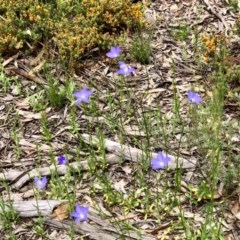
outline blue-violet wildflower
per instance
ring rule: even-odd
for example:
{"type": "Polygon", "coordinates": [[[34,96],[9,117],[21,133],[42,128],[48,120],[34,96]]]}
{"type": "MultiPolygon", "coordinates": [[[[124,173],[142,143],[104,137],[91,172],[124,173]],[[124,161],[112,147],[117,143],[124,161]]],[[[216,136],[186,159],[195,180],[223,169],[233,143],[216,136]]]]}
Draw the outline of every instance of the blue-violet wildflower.
{"type": "Polygon", "coordinates": [[[76,105],[80,103],[81,102],[89,103],[87,102],[89,102],[89,98],[93,93],[93,91],[91,90],[89,90],[85,88],[84,88],[79,91],[73,93],[73,96],[77,98],[76,102],[75,103],[76,105]]]}
{"type": "Polygon", "coordinates": [[[43,176],[41,180],[41,178],[36,178],[34,179],[34,183],[38,189],[42,189],[46,187],[47,182],[47,178],[45,175],[44,178],[43,176]]]}
{"type": "Polygon", "coordinates": [[[65,156],[61,155],[60,155],[57,160],[58,160],[58,164],[61,165],[66,165],[67,164],[67,160],[65,156]]]}
{"type": "Polygon", "coordinates": [[[114,47],[114,46],[110,48],[110,51],[105,55],[110,58],[115,58],[120,56],[120,54],[121,50],[119,46],[114,47]]]}
{"type": "Polygon", "coordinates": [[[203,100],[198,93],[190,91],[188,93],[188,99],[189,99],[191,103],[200,104],[203,100]]]}
{"type": "Polygon", "coordinates": [[[127,76],[134,72],[136,70],[133,68],[128,66],[128,65],[121,61],[119,61],[119,67],[120,67],[118,71],[116,72],[121,75],[127,76]]]}
{"type": "Polygon", "coordinates": [[[78,205],[75,206],[75,211],[70,214],[70,216],[75,218],[75,222],[86,221],[88,219],[88,215],[89,207],[85,207],[78,205]]]}
{"type": "Polygon", "coordinates": [[[151,165],[152,169],[156,170],[157,169],[165,169],[167,167],[168,163],[171,159],[171,158],[167,156],[163,156],[165,155],[161,152],[159,152],[157,156],[155,158],[151,159],[151,165]]]}

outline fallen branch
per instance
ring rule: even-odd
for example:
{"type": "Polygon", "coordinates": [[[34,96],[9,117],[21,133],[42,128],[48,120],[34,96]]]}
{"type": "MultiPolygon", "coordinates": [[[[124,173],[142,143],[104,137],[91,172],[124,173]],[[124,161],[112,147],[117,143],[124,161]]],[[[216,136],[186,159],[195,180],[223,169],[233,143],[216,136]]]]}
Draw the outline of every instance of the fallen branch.
{"type": "MultiPolygon", "coordinates": [[[[86,236],[90,239],[99,240],[116,240],[121,238],[126,239],[133,240],[137,239],[146,240],[151,240],[156,239],[151,236],[143,234],[140,234],[139,230],[138,233],[129,230],[127,231],[123,229],[118,229],[113,226],[109,224],[104,220],[98,217],[98,222],[102,222],[106,224],[102,225],[104,224],[97,225],[99,224],[91,224],[87,222],[77,223],[79,224],[74,224],[74,228],[75,232],[86,236]]],[[[44,222],[46,225],[57,228],[62,229],[68,229],[72,228],[73,224],[72,220],[71,222],[66,220],[61,222],[57,220],[46,218],[44,222]]],[[[92,220],[90,215],[88,219],[92,220]]],[[[96,223],[95,220],[94,223],[96,223]]]]}
{"type": "MultiPolygon", "coordinates": [[[[50,216],[52,213],[53,209],[65,201],[51,200],[29,200],[27,201],[14,201],[10,204],[9,208],[13,208],[13,210],[17,212],[19,216],[24,218],[27,217],[47,216],[50,216]]],[[[8,209],[4,208],[4,212],[5,211],[8,209]]],[[[0,208],[0,211],[2,211],[2,208],[0,208]]]]}
{"type": "MultiPolygon", "coordinates": [[[[11,207],[18,213],[20,217],[37,217],[41,216],[44,217],[44,223],[49,226],[63,230],[64,229],[71,229],[74,225],[75,232],[87,236],[91,239],[98,240],[102,239],[105,240],[113,240],[120,239],[120,237],[124,237],[124,239],[130,239],[134,240],[136,239],[149,240],[153,240],[154,238],[148,235],[141,234],[133,231],[126,231],[117,228],[105,220],[96,215],[96,211],[90,207],[88,215],[89,220],[87,222],[75,223],[73,221],[67,220],[60,221],[54,216],[53,211],[66,201],[48,200],[31,200],[29,201],[15,201],[11,203],[11,207]],[[53,220],[53,215],[55,218],[53,220]]],[[[3,209],[7,212],[7,206],[3,209]]],[[[1,207],[0,211],[4,211],[1,207]]],[[[67,217],[70,215],[67,213],[67,217]]]]}
{"type": "Polygon", "coordinates": [[[16,74],[18,74],[25,78],[29,79],[35,82],[36,83],[40,84],[45,86],[46,85],[48,84],[41,79],[33,74],[30,74],[27,72],[18,68],[11,67],[13,68],[8,68],[4,70],[8,71],[12,71],[16,74]]]}
{"type": "MultiPolygon", "coordinates": [[[[68,165],[52,165],[48,167],[39,168],[37,169],[33,169],[29,171],[19,171],[19,172],[15,170],[6,172],[0,174],[0,180],[12,181],[12,189],[19,189],[26,183],[30,180],[36,177],[43,176],[49,176],[54,170],[60,175],[66,175],[69,165],[73,170],[78,171],[79,169],[83,170],[87,170],[88,166],[88,162],[86,161],[76,162],[71,163],[68,165]]],[[[128,147],[130,146],[120,144],[111,140],[104,139],[104,145],[105,149],[114,154],[106,154],[106,162],[109,164],[113,164],[120,163],[121,159],[132,161],[136,163],[141,163],[141,159],[146,158],[146,154],[141,150],[136,148],[128,147]]],[[[168,155],[171,159],[168,166],[171,169],[181,168],[186,169],[194,169],[196,165],[196,159],[192,158],[189,160],[180,157],[176,157],[171,155],[168,155]]],[[[84,141],[95,146],[99,146],[99,140],[96,136],[85,134],[82,135],[84,141]]],[[[157,153],[150,152],[148,156],[156,157],[157,153]]]]}
{"type": "MultiPolygon", "coordinates": [[[[138,163],[140,163],[142,158],[146,158],[145,154],[142,150],[135,148],[120,144],[111,140],[105,139],[104,140],[104,146],[106,150],[115,154],[120,157],[121,157],[126,160],[132,161],[138,163]]],[[[183,168],[195,168],[196,164],[196,159],[192,158],[189,160],[180,157],[176,157],[171,155],[168,155],[171,159],[168,166],[170,169],[183,168]]],[[[95,136],[87,134],[82,134],[83,140],[89,144],[100,146],[99,139],[95,136]]],[[[157,153],[150,152],[149,155],[152,157],[156,157],[157,153]]]]}
{"type": "MultiPolygon", "coordinates": [[[[60,175],[64,175],[68,172],[68,167],[70,166],[72,170],[76,171],[83,170],[87,170],[88,166],[88,162],[85,160],[86,161],[68,163],[70,164],[66,165],[52,165],[48,167],[44,167],[36,169],[33,169],[29,171],[16,171],[16,170],[5,172],[0,174],[0,180],[11,181],[12,181],[12,183],[11,187],[14,189],[18,189],[20,188],[26,183],[30,180],[36,178],[34,177],[39,177],[39,175],[43,176],[47,176],[51,175],[53,171],[57,172],[60,175]]],[[[108,164],[115,164],[120,162],[119,157],[113,154],[110,154],[106,155],[106,160],[108,164]]]]}

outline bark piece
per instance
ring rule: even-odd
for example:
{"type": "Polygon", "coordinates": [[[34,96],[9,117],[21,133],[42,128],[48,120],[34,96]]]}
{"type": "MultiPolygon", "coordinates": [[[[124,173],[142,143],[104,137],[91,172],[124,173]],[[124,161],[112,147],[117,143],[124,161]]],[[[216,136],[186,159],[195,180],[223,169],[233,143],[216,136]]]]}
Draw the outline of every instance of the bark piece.
{"type": "MultiPolygon", "coordinates": [[[[12,208],[18,213],[20,217],[36,217],[40,215],[43,216],[49,216],[52,212],[54,208],[63,202],[64,201],[52,200],[29,200],[27,201],[14,201],[10,204],[9,209],[11,205],[11,209],[12,208]]],[[[6,208],[3,210],[6,211],[7,209],[7,202],[6,204],[6,208]]],[[[2,211],[2,208],[0,208],[0,211],[2,211]]]]}

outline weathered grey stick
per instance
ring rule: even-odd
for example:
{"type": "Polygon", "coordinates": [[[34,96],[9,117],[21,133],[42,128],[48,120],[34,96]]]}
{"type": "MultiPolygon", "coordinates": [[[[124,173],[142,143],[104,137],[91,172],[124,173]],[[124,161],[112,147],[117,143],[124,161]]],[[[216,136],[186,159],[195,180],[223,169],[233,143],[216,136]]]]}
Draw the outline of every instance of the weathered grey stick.
{"type": "MultiPolygon", "coordinates": [[[[92,224],[87,223],[89,222],[81,222],[83,223],[74,224],[74,228],[76,233],[78,233],[82,234],[86,236],[90,239],[97,240],[115,240],[120,239],[124,237],[124,239],[135,240],[139,239],[144,240],[154,240],[155,238],[151,236],[142,234],[137,234],[136,232],[132,231],[127,231],[127,232],[119,230],[112,226],[103,227],[98,225],[92,224]]],[[[62,222],[55,220],[47,218],[44,222],[46,225],[61,229],[69,229],[73,226],[73,222],[69,221],[62,221],[62,222]]]]}
{"type": "MultiPolygon", "coordinates": [[[[65,201],[49,200],[30,200],[26,201],[15,201],[11,203],[11,207],[18,213],[20,217],[36,217],[40,216],[45,217],[44,222],[45,224],[55,228],[66,229],[70,229],[74,224],[75,232],[88,236],[90,239],[101,240],[99,239],[106,240],[114,240],[119,239],[120,236],[125,236],[125,239],[129,239],[136,240],[134,239],[151,240],[155,239],[151,236],[142,234],[140,235],[133,231],[124,232],[119,229],[115,228],[112,224],[96,215],[96,210],[89,208],[89,212],[88,217],[91,222],[91,224],[87,222],[77,223],[77,224],[70,220],[66,220],[60,221],[52,218],[51,216],[55,207],[57,207],[65,201]]],[[[2,211],[1,207],[0,211],[2,211]]]]}
{"type": "MultiPolygon", "coordinates": [[[[52,165],[48,167],[44,167],[36,169],[33,169],[28,172],[12,170],[8,171],[9,172],[0,173],[0,180],[9,181],[13,181],[17,179],[17,180],[12,186],[13,189],[18,189],[20,188],[26,183],[30,180],[36,177],[39,177],[39,175],[43,176],[47,176],[51,175],[52,172],[55,171],[60,175],[65,175],[68,170],[69,165],[74,171],[85,170],[88,168],[88,164],[87,160],[83,160],[85,161],[77,162],[73,162],[68,165],[55,165],[57,166],[52,165]]],[[[119,162],[120,161],[119,157],[114,154],[107,154],[106,156],[106,160],[108,164],[115,164],[119,162]]]]}
{"type": "MultiPolygon", "coordinates": [[[[39,176],[39,174],[42,176],[50,176],[52,171],[56,171],[59,175],[63,175],[67,173],[67,168],[70,166],[74,170],[80,170],[78,169],[86,170],[88,166],[86,159],[85,161],[77,162],[70,163],[69,165],[60,165],[40,168],[31,170],[25,174],[19,171],[19,172],[15,170],[3,173],[0,173],[0,180],[12,181],[17,180],[12,186],[13,189],[18,189],[22,187],[26,183],[30,180],[34,178],[39,176]]],[[[140,164],[142,158],[146,158],[145,154],[142,150],[125,145],[118,143],[108,139],[104,139],[104,146],[106,150],[113,154],[106,154],[106,160],[108,164],[114,164],[119,163],[121,159],[132,161],[140,164]]],[[[196,159],[192,157],[191,160],[188,160],[180,157],[176,157],[171,155],[167,155],[172,159],[167,166],[171,169],[182,168],[194,169],[196,165],[196,159]]],[[[92,145],[99,146],[99,139],[95,136],[86,134],[82,134],[83,140],[87,143],[92,145]]],[[[156,157],[157,153],[150,152],[149,155],[152,157],[156,157]]]]}
{"type": "MultiPolygon", "coordinates": [[[[7,210],[6,208],[13,208],[19,215],[21,217],[36,217],[40,215],[43,216],[47,216],[51,215],[52,212],[55,207],[64,202],[65,201],[49,200],[29,200],[27,201],[14,201],[11,203],[9,203],[9,207],[6,202],[6,206],[5,211],[7,210]]],[[[0,211],[3,211],[2,207],[1,209],[0,207],[0,211]]]]}
{"type": "MultiPolygon", "coordinates": [[[[118,143],[111,140],[105,139],[104,140],[104,146],[106,150],[115,154],[118,156],[122,157],[123,159],[139,163],[143,157],[146,157],[144,152],[142,150],[118,143]]],[[[169,169],[184,168],[195,168],[196,164],[196,159],[192,157],[191,160],[189,160],[179,157],[177,157],[170,155],[167,156],[171,158],[171,160],[168,165],[169,169]]],[[[82,134],[84,141],[88,143],[96,146],[100,145],[99,140],[96,136],[91,135],[87,134],[82,134]]],[[[156,157],[157,153],[150,152],[149,156],[156,157]]]]}

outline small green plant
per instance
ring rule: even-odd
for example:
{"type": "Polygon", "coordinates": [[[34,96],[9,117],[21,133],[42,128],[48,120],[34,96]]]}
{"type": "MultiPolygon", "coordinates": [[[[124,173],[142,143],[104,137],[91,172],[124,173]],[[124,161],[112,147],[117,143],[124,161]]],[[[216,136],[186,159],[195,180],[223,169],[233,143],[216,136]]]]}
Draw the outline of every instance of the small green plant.
{"type": "Polygon", "coordinates": [[[239,165],[240,161],[240,155],[238,155],[220,172],[221,176],[223,176],[223,180],[225,187],[226,194],[233,194],[233,192],[237,190],[240,186],[239,182],[240,178],[240,169],[239,165]]]}
{"type": "Polygon", "coordinates": [[[73,96],[72,95],[75,88],[75,84],[73,80],[71,79],[70,79],[66,82],[65,87],[65,89],[66,97],[71,100],[73,96]]]}
{"type": "Polygon", "coordinates": [[[193,199],[194,197],[198,202],[203,200],[206,199],[211,199],[212,190],[210,185],[207,183],[203,181],[204,182],[201,182],[200,186],[197,188],[190,186],[189,187],[189,188],[193,195],[193,199]]]}
{"type": "Polygon", "coordinates": [[[37,111],[41,111],[45,109],[46,109],[47,105],[46,100],[46,95],[45,90],[41,90],[36,93],[28,97],[28,101],[30,105],[33,109],[33,110],[39,112],[37,111]]]}
{"type": "Polygon", "coordinates": [[[12,93],[15,95],[20,95],[22,91],[21,87],[22,89],[22,87],[20,83],[17,78],[13,77],[13,80],[14,82],[12,87],[13,89],[12,93]]]}
{"type": "Polygon", "coordinates": [[[41,115],[41,126],[42,124],[41,128],[44,140],[49,141],[51,141],[53,137],[49,128],[49,124],[47,118],[47,116],[45,112],[42,112],[41,115]]]}
{"type": "Polygon", "coordinates": [[[185,24],[184,24],[180,26],[175,30],[173,32],[173,34],[172,34],[175,39],[180,41],[184,41],[188,38],[190,31],[189,25],[185,24]]]}
{"type": "Polygon", "coordinates": [[[240,6],[239,0],[229,0],[228,3],[228,5],[230,6],[230,10],[231,9],[234,11],[238,11],[240,6]]]}
{"type": "Polygon", "coordinates": [[[20,142],[19,129],[23,128],[22,127],[21,121],[19,121],[19,116],[17,111],[15,118],[13,119],[13,123],[11,131],[11,137],[14,143],[14,147],[13,152],[14,152],[17,159],[19,159],[21,155],[22,151],[20,146],[20,142]]]}
{"type": "Polygon", "coordinates": [[[60,85],[57,79],[51,78],[49,81],[49,87],[46,91],[47,97],[51,106],[55,108],[60,108],[64,106],[67,100],[67,90],[64,86],[60,86],[60,85]]]}
{"type": "Polygon", "coordinates": [[[133,59],[142,64],[149,64],[150,62],[150,57],[152,52],[151,43],[151,35],[145,35],[142,33],[137,35],[133,38],[133,39],[130,51],[130,53],[133,59]]]}
{"type": "Polygon", "coordinates": [[[15,144],[14,152],[16,153],[16,157],[19,159],[21,155],[21,150],[19,142],[19,140],[20,142],[18,133],[15,129],[15,131],[12,131],[11,136],[15,144]]]}
{"type": "Polygon", "coordinates": [[[51,198],[52,199],[59,199],[64,200],[62,199],[67,199],[73,194],[71,194],[74,190],[74,188],[71,183],[71,178],[69,174],[66,174],[62,177],[61,177],[57,174],[52,174],[51,180],[50,180],[49,184],[51,191],[47,193],[51,198]]]}
{"type": "Polygon", "coordinates": [[[70,130],[72,134],[76,134],[80,131],[80,127],[77,120],[77,114],[74,108],[71,108],[70,112],[67,118],[68,122],[69,120],[70,130]]]}
{"type": "Polygon", "coordinates": [[[240,16],[236,21],[235,26],[235,30],[238,35],[240,35],[240,16]]]}
{"type": "Polygon", "coordinates": [[[4,229],[8,230],[12,228],[12,226],[17,219],[18,219],[18,215],[15,210],[14,210],[11,202],[9,201],[8,203],[4,202],[6,201],[0,200],[0,224],[4,229]]]}
{"type": "Polygon", "coordinates": [[[240,75],[240,67],[238,66],[234,66],[236,67],[228,68],[226,70],[226,76],[228,80],[228,85],[231,91],[238,93],[239,91],[240,75]]]}
{"type": "Polygon", "coordinates": [[[5,93],[9,91],[10,87],[10,80],[5,74],[2,67],[0,65],[0,81],[2,85],[2,87],[5,93]]]}
{"type": "Polygon", "coordinates": [[[34,233],[39,236],[43,238],[44,239],[46,239],[47,235],[47,230],[45,228],[44,223],[44,219],[43,217],[39,215],[39,217],[37,218],[35,226],[33,228],[34,233]]]}
{"type": "Polygon", "coordinates": [[[8,240],[17,240],[18,237],[13,233],[10,233],[8,236],[8,240]]]}

